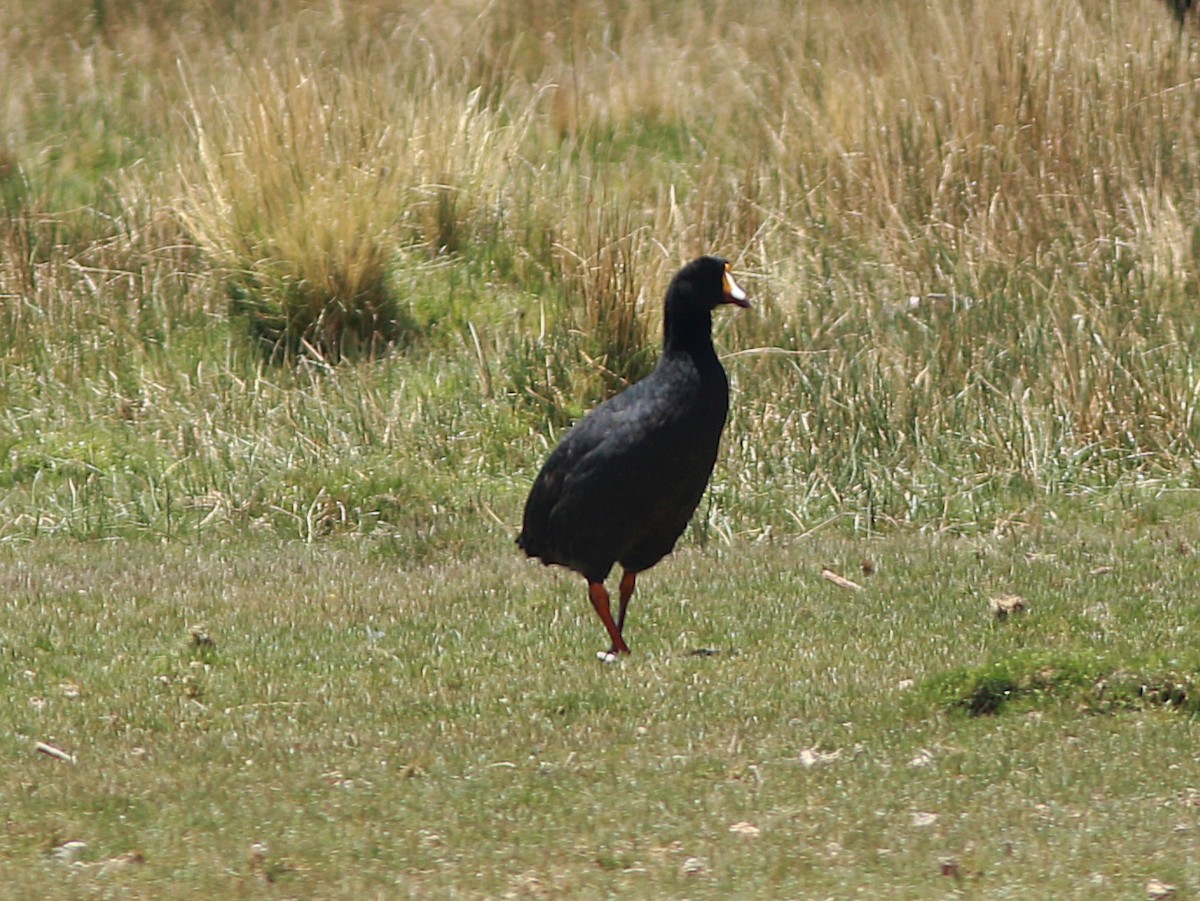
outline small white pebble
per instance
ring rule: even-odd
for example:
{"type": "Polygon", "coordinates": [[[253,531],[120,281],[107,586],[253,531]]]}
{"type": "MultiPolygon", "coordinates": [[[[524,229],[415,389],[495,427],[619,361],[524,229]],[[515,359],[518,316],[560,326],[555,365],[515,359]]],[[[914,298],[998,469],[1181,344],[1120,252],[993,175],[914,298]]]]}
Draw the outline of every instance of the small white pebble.
{"type": "Polygon", "coordinates": [[[681,871],[684,875],[695,876],[703,874],[707,868],[707,864],[702,858],[694,857],[688,857],[683,862],[681,866],[681,871]]]}
{"type": "Polygon", "coordinates": [[[819,765],[832,763],[838,759],[841,755],[841,749],[829,752],[822,751],[816,748],[806,748],[799,752],[798,759],[802,766],[809,768],[819,765]]]}
{"type": "Polygon", "coordinates": [[[81,841],[68,841],[55,848],[53,853],[56,859],[61,863],[68,864],[75,862],[80,855],[87,847],[86,843],[81,841]]]}

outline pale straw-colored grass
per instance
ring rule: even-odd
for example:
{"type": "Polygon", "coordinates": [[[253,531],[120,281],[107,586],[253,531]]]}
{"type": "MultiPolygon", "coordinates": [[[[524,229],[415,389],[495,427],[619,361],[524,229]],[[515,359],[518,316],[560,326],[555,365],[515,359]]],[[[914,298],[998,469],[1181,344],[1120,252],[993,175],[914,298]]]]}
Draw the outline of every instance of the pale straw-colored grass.
{"type": "MultiPolygon", "coordinates": [[[[754,313],[718,317],[717,341],[736,385],[728,467],[719,470],[712,515],[727,533],[789,527],[834,512],[971,526],[1054,492],[1184,480],[1196,457],[1194,309],[1200,144],[1195,118],[1199,57],[1158,4],[1002,3],[766,4],[715,11],[649,4],[551,6],[514,1],[421,8],[366,3],[311,7],[295,17],[244,16],[225,8],[160,27],[151,16],[111,15],[100,32],[77,26],[70,42],[6,38],[5,50],[24,65],[5,68],[11,215],[0,238],[10,361],[24,361],[9,385],[30,385],[49,372],[53,395],[94,425],[109,384],[136,401],[199,364],[207,368],[177,400],[181,420],[205,424],[194,388],[224,369],[231,384],[248,384],[238,340],[246,319],[227,321],[230,293],[272,339],[294,324],[297,342],[328,362],[348,349],[337,336],[349,328],[357,349],[407,346],[374,387],[411,392],[410,435],[449,427],[486,459],[486,448],[507,447],[515,469],[534,466],[539,446],[591,404],[640,375],[656,358],[661,295],[678,264],[704,251],[729,256],[757,304],[754,313]],[[44,136],[85,118],[84,101],[129,131],[83,130],[73,142],[44,136]],[[157,69],[151,82],[121,63],[126,57],[157,69]]],[[[326,456],[351,453],[333,411],[300,424],[326,456]]],[[[263,422],[231,400],[226,427],[192,444],[219,449],[263,422]]],[[[400,449],[384,415],[366,414],[382,460],[400,449]]],[[[240,475],[246,497],[275,491],[247,468],[240,475]]],[[[167,428],[155,448],[168,459],[185,452],[167,428]]],[[[369,510],[381,495],[347,488],[346,499],[369,510]]],[[[428,477],[440,468],[434,441],[417,468],[428,477]]],[[[45,409],[22,388],[9,405],[45,409]]],[[[267,457],[287,470],[284,435],[267,457]]],[[[190,493],[202,496],[217,475],[208,468],[190,493]]],[[[493,467],[502,492],[520,493],[493,467]]]]}

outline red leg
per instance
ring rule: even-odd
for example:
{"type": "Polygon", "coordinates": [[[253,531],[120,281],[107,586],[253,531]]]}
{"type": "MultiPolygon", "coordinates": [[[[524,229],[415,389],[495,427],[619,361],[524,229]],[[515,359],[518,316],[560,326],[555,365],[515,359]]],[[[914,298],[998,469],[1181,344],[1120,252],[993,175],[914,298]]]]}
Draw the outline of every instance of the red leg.
{"type": "Polygon", "coordinates": [[[611,613],[609,595],[603,584],[598,582],[590,582],[588,587],[589,599],[606,628],[612,640],[612,646],[609,652],[614,654],[619,653],[629,654],[630,652],[621,635],[621,631],[613,619],[611,613]]]}
{"type": "Polygon", "coordinates": [[[625,570],[619,585],[619,609],[617,623],[618,630],[622,635],[625,622],[628,604],[634,592],[637,573],[632,571],[625,570]]]}

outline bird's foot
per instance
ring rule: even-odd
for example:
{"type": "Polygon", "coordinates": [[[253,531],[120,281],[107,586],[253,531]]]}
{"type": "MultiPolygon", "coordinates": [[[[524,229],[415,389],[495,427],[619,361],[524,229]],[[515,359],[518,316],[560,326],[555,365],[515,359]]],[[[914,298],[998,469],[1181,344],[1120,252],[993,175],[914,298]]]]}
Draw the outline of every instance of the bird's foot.
{"type": "Polygon", "coordinates": [[[626,657],[630,656],[630,651],[624,647],[615,647],[605,651],[600,651],[596,652],[597,659],[608,664],[616,663],[622,657],[626,657]]]}

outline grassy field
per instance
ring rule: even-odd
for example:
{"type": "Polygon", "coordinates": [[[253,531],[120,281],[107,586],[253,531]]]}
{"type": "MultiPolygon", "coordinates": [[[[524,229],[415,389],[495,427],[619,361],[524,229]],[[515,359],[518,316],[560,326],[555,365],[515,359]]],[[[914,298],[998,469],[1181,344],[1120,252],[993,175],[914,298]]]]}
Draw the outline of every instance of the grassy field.
{"type": "Polygon", "coordinates": [[[1010,538],[821,537],[686,550],[647,578],[629,630],[634,657],[608,668],[591,657],[606,641],[575,579],[533,572],[498,540],[424,566],[403,562],[378,545],[233,542],[219,546],[39,542],[3,551],[5,855],[0,863],[8,897],[590,897],[622,894],[638,897],[1141,897],[1151,879],[1178,886],[1187,898],[1200,883],[1194,849],[1200,806],[1194,713],[1200,688],[1200,612],[1194,602],[1195,557],[1181,544],[1200,533],[1194,512],[1140,527],[1033,525],[1010,538]],[[997,664],[1014,674],[1009,706],[994,717],[963,713],[964,686],[997,664]],[[997,622],[988,599],[1019,592],[1029,609],[997,622]],[[822,564],[853,577],[864,590],[841,589],[817,575],[822,564]],[[76,755],[73,765],[34,753],[35,740],[76,755]],[[69,841],[85,842],[74,863],[60,860],[69,841]]]}
{"type": "Polygon", "coordinates": [[[1194,602],[1200,339],[1200,48],[1160,1],[780,3],[285,3],[50,2],[9,4],[0,31],[0,449],[1,880],[11,897],[1016,897],[1198,897],[1200,609],[1194,602]],[[704,251],[728,256],[756,309],[717,317],[716,341],[734,386],[730,423],[712,486],[677,554],[645,577],[631,612],[632,659],[604,668],[591,656],[604,642],[578,577],[529,564],[512,545],[525,492],[552,442],[583,410],[648,371],[656,359],[661,295],[677,266],[704,251]],[[1009,596],[1026,607],[1000,620],[990,605],[1009,596]],[[858,591],[821,578],[825,568],[860,584],[858,591]]]}

